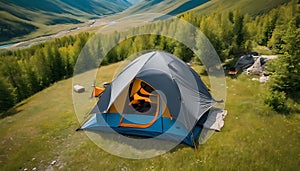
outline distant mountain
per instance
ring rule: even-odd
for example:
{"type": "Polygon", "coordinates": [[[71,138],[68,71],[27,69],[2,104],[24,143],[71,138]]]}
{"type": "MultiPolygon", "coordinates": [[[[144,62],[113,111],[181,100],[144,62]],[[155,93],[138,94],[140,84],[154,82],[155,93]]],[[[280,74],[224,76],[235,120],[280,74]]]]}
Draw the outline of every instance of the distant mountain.
{"type": "Polygon", "coordinates": [[[239,12],[246,14],[246,13],[251,15],[253,16],[263,14],[268,12],[274,8],[275,8],[283,4],[292,1],[290,0],[261,0],[263,1],[255,0],[212,0],[192,10],[201,14],[208,14],[213,12],[217,12],[221,11],[222,12],[235,10],[239,10],[239,12]]]}
{"type": "MultiPolygon", "coordinates": [[[[122,17],[142,13],[158,13],[170,15],[177,15],[192,10],[200,14],[222,11],[238,10],[243,13],[247,13],[253,15],[259,15],[291,0],[266,0],[262,1],[236,0],[0,0],[0,44],[27,39],[44,35],[55,33],[67,28],[68,29],[73,28],[77,25],[91,19],[98,18],[101,16],[109,15],[119,13],[119,18],[122,17]]],[[[167,16],[165,15],[155,19],[163,19],[167,16]]]]}
{"type": "Polygon", "coordinates": [[[131,3],[126,0],[0,0],[0,42],[6,41],[14,37],[23,36],[32,32],[38,29],[42,29],[46,26],[50,26],[60,24],[74,24],[81,23],[89,19],[98,18],[101,16],[108,15],[120,12],[126,9],[132,5],[131,3]]]}
{"type": "Polygon", "coordinates": [[[187,11],[199,6],[208,1],[209,0],[140,0],[140,1],[131,7],[124,11],[124,14],[129,14],[148,13],[159,13],[172,15],[176,15],[187,11]]]}
{"type": "Polygon", "coordinates": [[[203,14],[221,11],[239,10],[242,13],[246,13],[252,15],[257,15],[265,13],[279,6],[292,0],[266,0],[262,1],[250,0],[141,0],[121,13],[125,14],[150,13],[160,13],[170,15],[177,15],[185,12],[191,10],[196,11],[203,14]]]}

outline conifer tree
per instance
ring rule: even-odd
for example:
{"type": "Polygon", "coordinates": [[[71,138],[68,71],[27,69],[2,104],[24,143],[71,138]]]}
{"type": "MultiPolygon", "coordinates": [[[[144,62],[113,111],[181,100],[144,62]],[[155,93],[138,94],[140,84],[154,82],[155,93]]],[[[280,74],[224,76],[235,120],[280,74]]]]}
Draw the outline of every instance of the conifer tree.
{"type": "Polygon", "coordinates": [[[1,77],[0,78],[0,109],[0,113],[4,112],[5,111],[14,106],[15,102],[15,98],[14,91],[10,84],[8,84],[7,80],[6,80],[1,77]]]}

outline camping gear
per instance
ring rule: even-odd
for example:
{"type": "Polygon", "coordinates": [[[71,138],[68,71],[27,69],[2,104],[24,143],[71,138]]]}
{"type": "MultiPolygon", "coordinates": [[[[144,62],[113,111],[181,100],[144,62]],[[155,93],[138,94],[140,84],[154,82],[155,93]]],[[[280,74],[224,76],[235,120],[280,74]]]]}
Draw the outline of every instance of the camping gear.
{"type": "Polygon", "coordinates": [[[210,110],[216,102],[212,97],[196,72],[181,60],[168,53],[155,51],[143,55],[131,62],[107,87],[103,92],[94,108],[90,112],[93,116],[80,127],[79,130],[116,132],[127,135],[150,137],[157,137],[165,139],[183,142],[193,147],[197,139],[209,114],[210,110]]]}
{"type": "Polygon", "coordinates": [[[245,55],[241,57],[240,58],[236,63],[234,67],[234,68],[241,69],[244,71],[245,70],[251,66],[253,64],[254,64],[255,61],[252,55],[245,55]]]}
{"type": "Polygon", "coordinates": [[[102,94],[105,89],[106,88],[96,87],[98,86],[93,86],[94,88],[91,96],[94,97],[98,97],[102,94]]]}
{"type": "Polygon", "coordinates": [[[91,96],[92,97],[98,97],[102,94],[105,89],[110,83],[109,82],[105,82],[101,85],[103,85],[103,88],[101,87],[96,86],[95,83],[92,85],[93,89],[91,96]]]}
{"type": "Polygon", "coordinates": [[[228,75],[233,75],[233,76],[237,74],[238,71],[237,68],[231,67],[228,71],[228,75]]]}
{"type": "Polygon", "coordinates": [[[260,56],[258,52],[252,51],[252,53],[251,51],[249,55],[254,56],[260,56]]]}
{"type": "Polygon", "coordinates": [[[81,93],[85,91],[85,88],[83,86],[79,85],[75,85],[73,88],[73,90],[77,93],[81,93]]]}
{"type": "Polygon", "coordinates": [[[103,85],[104,88],[109,87],[107,86],[111,83],[107,82],[104,82],[103,85]]]}
{"type": "Polygon", "coordinates": [[[203,125],[203,127],[211,130],[221,131],[221,129],[224,125],[224,120],[227,114],[227,112],[226,110],[222,110],[217,108],[212,108],[210,111],[210,113],[207,119],[203,125]]]}

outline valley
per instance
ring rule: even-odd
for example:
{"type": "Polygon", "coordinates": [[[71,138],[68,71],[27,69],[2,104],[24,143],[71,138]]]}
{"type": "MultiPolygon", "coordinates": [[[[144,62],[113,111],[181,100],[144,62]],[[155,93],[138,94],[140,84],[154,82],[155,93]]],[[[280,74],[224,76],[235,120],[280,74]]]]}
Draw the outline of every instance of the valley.
{"type": "MultiPolygon", "coordinates": [[[[124,171],[141,170],[298,170],[300,151],[300,77],[300,49],[299,10],[300,4],[298,0],[270,0],[260,1],[238,0],[213,0],[206,2],[201,0],[193,4],[196,0],[89,0],[77,2],[72,0],[29,0],[25,1],[13,0],[1,0],[0,5],[0,149],[0,170],[120,170],[124,171]],[[224,104],[227,113],[224,128],[212,136],[203,144],[199,143],[195,149],[181,143],[164,154],[152,158],[135,160],[114,155],[96,145],[83,131],[74,131],[89,117],[88,113],[99,99],[90,96],[95,85],[101,87],[104,82],[111,82],[136,55],[153,50],[168,52],[179,58],[193,69],[207,87],[214,98],[224,104]],[[203,60],[210,59],[211,53],[217,53],[222,64],[218,66],[224,73],[224,89],[225,98],[218,98],[219,93],[213,93],[212,80],[220,75],[210,76],[203,60]],[[261,55],[276,55],[276,58],[265,63],[259,59],[260,67],[265,67],[265,72],[260,75],[248,75],[235,65],[242,55],[247,58],[254,54],[261,55]],[[171,14],[191,24],[208,38],[215,50],[206,50],[201,38],[172,20],[166,20],[165,14],[171,14]],[[191,49],[181,42],[171,37],[158,35],[163,31],[188,39],[198,46],[199,59],[191,49]],[[79,104],[85,111],[77,110],[73,89],[75,84],[79,84],[86,89],[79,95],[79,104]],[[124,37],[124,32],[135,33],[150,31],[157,34],[149,34],[124,37]],[[99,39],[92,41],[91,49],[84,48],[96,33],[104,33],[99,39]],[[96,73],[92,81],[82,73],[96,73]],[[267,82],[258,82],[262,76],[268,78],[267,82]],[[230,75],[231,67],[236,71],[234,75],[230,75]],[[82,65],[76,65],[81,59],[82,65]],[[80,81],[75,82],[77,75],[80,81]],[[84,6],[83,2],[89,2],[84,6]]],[[[143,151],[143,144],[135,149],[130,143],[104,137],[103,141],[120,153],[123,145],[139,153],[143,151]]],[[[157,153],[157,149],[150,147],[145,149],[157,153]]],[[[180,74],[182,70],[174,69],[174,73],[180,74]]],[[[129,149],[126,153],[134,153],[129,149]]]]}
{"type": "Polygon", "coordinates": [[[88,6],[81,1],[81,4],[77,4],[71,1],[51,1],[48,8],[44,7],[46,3],[50,3],[46,0],[43,0],[32,6],[30,6],[31,1],[25,4],[15,0],[5,0],[0,3],[0,9],[4,11],[0,13],[2,25],[0,23],[0,49],[6,49],[25,48],[33,44],[46,41],[66,35],[76,34],[85,31],[90,32],[94,32],[105,25],[110,23],[115,20],[141,14],[158,14],[156,20],[161,20],[166,19],[165,14],[172,16],[183,13],[199,6],[209,1],[206,0],[202,0],[196,3],[188,0],[180,1],[166,0],[168,1],[156,0],[152,0],[148,1],[144,0],[136,0],[128,1],[124,0],[107,2],[105,1],[87,0],[88,6]]]}

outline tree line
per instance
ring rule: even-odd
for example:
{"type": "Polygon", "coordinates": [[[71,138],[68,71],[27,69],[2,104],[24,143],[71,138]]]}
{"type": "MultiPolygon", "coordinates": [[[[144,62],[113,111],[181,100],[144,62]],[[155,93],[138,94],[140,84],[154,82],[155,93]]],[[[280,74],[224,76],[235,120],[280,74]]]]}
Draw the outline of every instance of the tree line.
{"type": "Polygon", "coordinates": [[[191,22],[202,30],[212,43],[223,61],[229,58],[249,53],[256,45],[263,46],[269,48],[273,54],[277,54],[278,58],[268,63],[267,70],[271,76],[271,80],[268,84],[268,92],[264,98],[264,102],[273,109],[282,113],[288,113],[289,110],[286,104],[287,99],[291,98],[295,100],[299,100],[300,86],[300,12],[299,8],[300,1],[296,0],[292,0],[289,3],[272,10],[265,14],[257,16],[250,16],[247,14],[241,14],[241,11],[232,11],[223,13],[217,12],[213,14],[206,15],[202,15],[194,11],[183,14],[181,17],[186,20],[191,22]]]}
{"type": "Polygon", "coordinates": [[[82,48],[90,36],[88,33],[82,33],[75,36],[69,36],[61,38],[45,43],[41,43],[25,49],[21,49],[10,51],[5,51],[0,54],[0,68],[1,72],[0,77],[0,112],[6,111],[14,105],[24,99],[49,86],[55,82],[72,76],[75,63],[81,48],[82,48]]]}
{"type": "MultiPolygon", "coordinates": [[[[270,67],[270,74],[274,75],[274,80],[270,86],[272,91],[278,91],[288,94],[296,88],[299,90],[300,79],[299,78],[299,25],[300,21],[299,16],[299,5],[298,1],[294,0],[267,13],[257,16],[252,16],[244,14],[237,10],[228,12],[217,12],[207,15],[203,15],[195,11],[188,12],[178,17],[191,23],[205,34],[215,48],[222,61],[236,57],[242,54],[249,53],[254,46],[260,45],[269,47],[275,54],[283,54],[270,67]],[[288,72],[288,77],[284,74],[288,72]]],[[[7,110],[22,100],[45,88],[58,81],[72,76],[77,59],[83,47],[94,35],[90,33],[79,33],[81,34],[59,38],[47,42],[38,44],[25,49],[21,49],[10,51],[5,51],[0,53],[0,113],[7,110]]],[[[110,49],[100,64],[105,65],[120,61],[129,56],[143,50],[155,49],[169,52],[187,62],[198,59],[194,57],[193,51],[184,45],[183,43],[168,37],[152,34],[129,37],[123,41],[120,41],[129,33],[116,32],[106,35],[101,35],[93,45],[89,52],[90,56],[96,56],[100,53],[103,53],[112,44],[118,44],[114,48],[110,49]]],[[[185,30],[171,20],[164,20],[129,30],[131,35],[136,35],[133,33],[149,30],[152,32],[171,32],[179,36],[183,36],[191,42],[197,44],[198,38],[193,35],[193,30],[185,30]]],[[[96,63],[97,57],[89,59],[92,63],[96,63]]],[[[93,64],[91,68],[99,66],[93,64]]]]}

